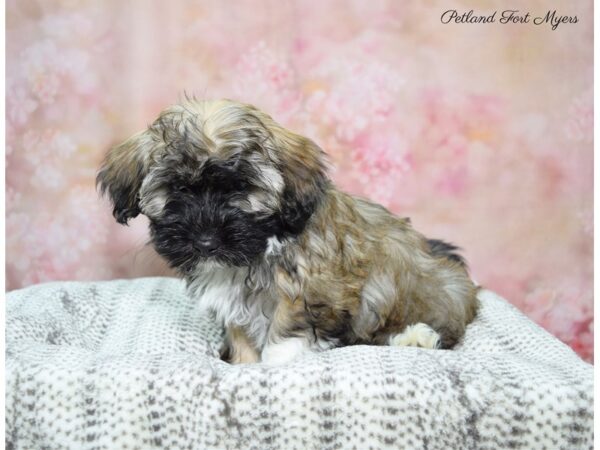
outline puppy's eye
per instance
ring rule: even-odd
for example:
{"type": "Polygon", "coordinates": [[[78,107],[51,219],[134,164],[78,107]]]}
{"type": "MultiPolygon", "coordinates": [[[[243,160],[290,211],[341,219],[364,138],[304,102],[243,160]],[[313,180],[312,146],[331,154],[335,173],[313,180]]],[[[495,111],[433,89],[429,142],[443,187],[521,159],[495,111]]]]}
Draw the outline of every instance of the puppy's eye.
{"type": "Polygon", "coordinates": [[[191,190],[188,186],[182,185],[183,186],[178,186],[177,190],[181,193],[189,193],[193,192],[191,190]]]}

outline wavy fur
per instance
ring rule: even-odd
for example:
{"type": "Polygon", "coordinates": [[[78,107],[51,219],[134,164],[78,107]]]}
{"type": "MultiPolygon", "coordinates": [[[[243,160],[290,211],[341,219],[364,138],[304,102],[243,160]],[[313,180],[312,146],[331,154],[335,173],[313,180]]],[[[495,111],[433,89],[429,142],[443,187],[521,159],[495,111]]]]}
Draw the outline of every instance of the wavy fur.
{"type": "MultiPolygon", "coordinates": [[[[228,328],[228,358],[237,363],[262,361],[279,363],[301,351],[317,351],[342,345],[363,344],[381,345],[406,339],[392,339],[414,324],[428,324],[410,329],[437,333],[442,347],[451,348],[460,338],[477,311],[476,287],[469,277],[463,259],[456,253],[457,248],[442,241],[427,239],[412,228],[409,220],[398,218],[381,206],[339,192],[327,177],[325,154],[315,143],[278,125],[272,118],[252,106],[227,100],[199,101],[193,99],[165,110],[149,128],[109,152],[98,176],[99,188],[113,199],[115,217],[121,224],[141,212],[149,217],[152,243],[158,252],[187,280],[190,294],[206,304],[228,328]]],[[[435,336],[424,340],[417,336],[414,342],[439,342],[435,336]]]]}

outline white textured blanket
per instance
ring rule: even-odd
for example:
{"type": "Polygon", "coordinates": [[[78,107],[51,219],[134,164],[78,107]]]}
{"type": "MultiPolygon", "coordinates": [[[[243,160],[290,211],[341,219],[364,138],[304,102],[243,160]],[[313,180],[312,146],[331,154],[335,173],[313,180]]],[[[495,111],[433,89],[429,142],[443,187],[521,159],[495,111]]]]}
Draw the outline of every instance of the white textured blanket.
{"type": "Polygon", "coordinates": [[[217,358],[223,330],[185,294],[182,281],[164,278],[147,278],[138,280],[85,283],[52,283],[7,293],[6,358],[6,448],[23,449],[361,449],[566,449],[591,448],[593,439],[593,368],[578,358],[576,354],[491,292],[481,292],[482,309],[476,321],[469,326],[464,343],[452,351],[411,348],[355,346],[305,356],[287,366],[228,365],[217,358]]]}

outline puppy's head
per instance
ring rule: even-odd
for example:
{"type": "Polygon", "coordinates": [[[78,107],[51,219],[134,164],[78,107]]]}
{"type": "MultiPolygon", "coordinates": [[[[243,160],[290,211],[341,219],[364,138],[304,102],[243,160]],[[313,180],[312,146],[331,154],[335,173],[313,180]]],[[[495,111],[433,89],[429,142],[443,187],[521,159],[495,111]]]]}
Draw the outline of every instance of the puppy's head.
{"type": "Polygon", "coordinates": [[[174,267],[185,273],[193,271],[197,264],[209,259],[227,265],[239,266],[250,264],[266,251],[269,239],[293,236],[301,233],[323,196],[328,185],[323,151],[310,140],[284,129],[265,114],[251,106],[226,100],[212,101],[190,101],[166,109],[148,129],[133,136],[109,152],[98,174],[97,182],[102,192],[108,194],[114,206],[113,214],[118,222],[123,224],[140,213],[149,217],[151,238],[156,249],[174,267]]]}

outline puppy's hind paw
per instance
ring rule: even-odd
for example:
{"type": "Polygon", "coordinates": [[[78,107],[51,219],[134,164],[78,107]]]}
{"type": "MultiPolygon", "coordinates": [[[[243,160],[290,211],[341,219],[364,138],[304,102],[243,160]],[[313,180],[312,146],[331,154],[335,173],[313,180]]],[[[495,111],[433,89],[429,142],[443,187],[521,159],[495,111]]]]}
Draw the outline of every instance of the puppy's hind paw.
{"type": "Polygon", "coordinates": [[[392,336],[389,339],[389,345],[394,346],[409,346],[433,349],[440,348],[441,341],[440,335],[428,325],[424,323],[417,323],[406,327],[403,332],[392,336]]]}
{"type": "Polygon", "coordinates": [[[265,346],[262,352],[261,361],[265,364],[271,366],[278,366],[286,364],[292,361],[303,354],[309,351],[308,343],[305,339],[293,337],[295,338],[288,338],[276,343],[270,343],[265,346]]]}

